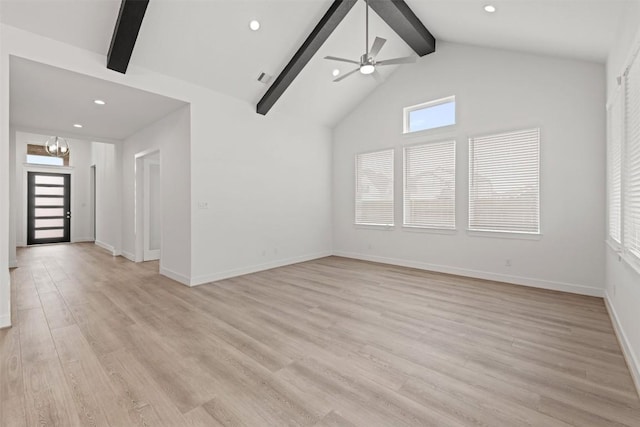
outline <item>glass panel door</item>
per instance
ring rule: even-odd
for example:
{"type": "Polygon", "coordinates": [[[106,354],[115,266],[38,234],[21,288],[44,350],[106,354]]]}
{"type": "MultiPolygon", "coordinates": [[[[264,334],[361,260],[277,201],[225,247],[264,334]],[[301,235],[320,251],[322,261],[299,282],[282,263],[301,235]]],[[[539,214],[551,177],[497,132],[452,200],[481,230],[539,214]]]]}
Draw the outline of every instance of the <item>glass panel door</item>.
{"type": "Polygon", "coordinates": [[[28,215],[27,245],[37,244],[70,242],[70,174],[28,172],[28,215]]]}

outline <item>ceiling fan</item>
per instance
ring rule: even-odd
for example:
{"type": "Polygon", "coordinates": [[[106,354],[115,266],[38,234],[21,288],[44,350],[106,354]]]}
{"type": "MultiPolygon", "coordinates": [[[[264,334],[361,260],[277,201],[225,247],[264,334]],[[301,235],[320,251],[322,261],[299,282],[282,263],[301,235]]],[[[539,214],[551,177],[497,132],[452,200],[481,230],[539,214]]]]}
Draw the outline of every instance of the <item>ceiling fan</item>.
{"type": "Polygon", "coordinates": [[[365,53],[361,56],[359,61],[331,56],[326,56],[325,59],[356,64],[357,68],[333,80],[334,82],[338,82],[359,71],[361,74],[373,76],[376,80],[380,81],[380,76],[376,68],[378,66],[393,65],[397,64],[412,63],[416,62],[416,57],[412,56],[396,58],[386,60],[376,61],[376,57],[386,42],[386,38],[376,37],[369,51],[369,11],[368,0],[365,0],[365,6],[366,10],[365,19],[365,53]]]}

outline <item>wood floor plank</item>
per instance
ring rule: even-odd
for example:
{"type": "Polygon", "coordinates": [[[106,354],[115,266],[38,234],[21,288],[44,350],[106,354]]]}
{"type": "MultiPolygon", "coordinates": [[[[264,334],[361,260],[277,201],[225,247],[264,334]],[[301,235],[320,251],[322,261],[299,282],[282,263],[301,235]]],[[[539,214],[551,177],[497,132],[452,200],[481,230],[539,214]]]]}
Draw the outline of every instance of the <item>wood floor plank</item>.
{"type": "Polygon", "coordinates": [[[0,426],[21,426],[26,425],[24,398],[24,386],[22,374],[22,361],[19,338],[19,329],[17,327],[10,329],[6,329],[0,330],[0,426]]]}
{"type": "Polygon", "coordinates": [[[158,275],[158,262],[132,263],[87,243],[34,247],[18,250],[19,268],[11,270],[14,328],[0,332],[0,425],[219,426],[289,425],[294,426],[550,426],[640,426],[640,402],[602,299],[335,257],[329,257],[190,288],[158,275]]]}

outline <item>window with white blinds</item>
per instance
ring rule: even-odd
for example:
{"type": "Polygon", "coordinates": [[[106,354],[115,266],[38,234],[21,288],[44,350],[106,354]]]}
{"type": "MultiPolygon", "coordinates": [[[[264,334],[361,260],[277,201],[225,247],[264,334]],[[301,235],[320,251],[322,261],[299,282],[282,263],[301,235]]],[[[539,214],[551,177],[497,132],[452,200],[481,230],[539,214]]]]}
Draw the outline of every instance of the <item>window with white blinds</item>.
{"type": "Polygon", "coordinates": [[[620,98],[619,91],[617,91],[607,110],[608,114],[607,167],[607,195],[608,217],[608,232],[611,239],[618,243],[621,243],[621,183],[622,161],[621,157],[622,151],[622,106],[620,98]]]}
{"type": "Polygon", "coordinates": [[[510,232],[538,234],[540,230],[539,211],[539,129],[525,130],[481,137],[469,138],[469,178],[470,182],[469,193],[469,229],[483,231],[510,232]]]}
{"type": "Polygon", "coordinates": [[[394,224],[394,206],[393,175],[394,149],[358,154],[355,159],[356,182],[355,201],[355,223],[363,225],[383,225],[388,226],[394,224]]]}
{"type": "Polygon", "coordinates": [[[624,229],[623,234],[623,244],[626,250],[636,257],[640,259],[640,60],[637,54],[625,74],[625,151],[624,168],[625,166],[623,189],[624,189],[623,206],[624,229]]]}
{"type": "Polygon", "coordinates": [[[446,229],[455,229],[455,141],[445,141],[405,147],[404,152],[404,226],[446,229]]]}

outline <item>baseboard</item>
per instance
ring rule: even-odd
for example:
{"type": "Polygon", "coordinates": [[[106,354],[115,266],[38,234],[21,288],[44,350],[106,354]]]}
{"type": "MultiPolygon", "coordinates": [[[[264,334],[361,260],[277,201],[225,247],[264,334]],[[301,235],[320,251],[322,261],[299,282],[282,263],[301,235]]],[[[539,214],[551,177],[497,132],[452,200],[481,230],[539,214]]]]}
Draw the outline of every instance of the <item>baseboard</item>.
{"type": "Polygon", "coordinates": [[[122,252],[121,250],[121,256],[132,262],[136,262],[135,257],[135,255],[129,252],[123,250],[122,252]]]}
{"type": "Polygon", "coordinates": [[[12,326],[11,320],[11,316],[9,315],[3,315],[5,316],[0,316],[0,329],[8,328],[12,326]]]}
{"type": "Polygon", "coordinates": [[[621,347],[628,367],[640,398],[640,360],[635,354],[624,331],[614,307],[610,301],[608,293],[604,297],[606,307],[612,322],[613,327],[621,347]]]}
{"type": "Polygon", "coordinates": [[[102,242],[98,240],[94,240],[94,244],[106,250],[112,254],[112,256],[117,256],[121,255],[121,251],[106,243],[102,242]]]}
{"type": "Polygon", "coordinates": [[[87,237],[83,238],[76,238],[72,239],[72,243],[84,243],[93,242],[96,240],[92,237],[87,237]]]}
{"type": "Polygon", "coordinates": [[[332,251],[326,251],[318,253],[305,255],[297,257],[288,258],[241,268],[192,278],[189,286],[196,286],[217,281],[262,271],[298,263],[326,257],[332,255],[332,251]]]}
{"type": "Polygon", "coordinates": [[[481,279],[495,281],[524,286],[565,292],[598,297],[604,297],[604,289],[596,288],[575,284],[537,279],[482,271],[455,267],[432,264],[415,261],[383,257],[372,255],[339,251],[334,251],[333,255],[338,256],[406,267],[437,272],[481,279]]]}
{"type": "Polygon", "coordinates": [[[160,266],[159,271],[160,274],[165,276],[182,284],[187,286],[191,286],[190,282],[190,278],[184,275],[171,270],[160,266]]]}

